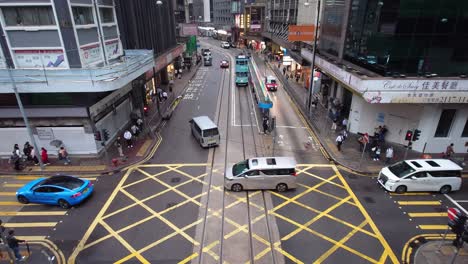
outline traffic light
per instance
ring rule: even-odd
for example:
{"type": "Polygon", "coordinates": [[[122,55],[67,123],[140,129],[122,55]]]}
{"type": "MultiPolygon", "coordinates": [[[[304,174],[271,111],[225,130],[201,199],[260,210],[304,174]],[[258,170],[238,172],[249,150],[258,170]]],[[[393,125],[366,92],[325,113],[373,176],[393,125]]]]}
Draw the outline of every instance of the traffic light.
{"type": "Polygon", "coordinates": [[[96,131],[95,133],[94,131],[94,137],[96,141],[101,141],[102,140],[101,136],[101,132],[100,131],[96,131]]]}
{"type": "Polygon", "coordinates": [[[406,141],[411,141],[413,136],[413,131],[411,130],[407,130],[405,138],[406,141]]]}
{"type": "Polygon", "coordinates": [[[109,138],[109,133],[107,129],[102,129],[102,134],[104,141],[107,141],[109,138]]]}
{"type": "Polygon", "coordinates": [[[148,114],[149,109],[148,106],[144,106],[143,109],[144,115],[147,116],[148,114]]]}
{"type": "Polygon", "coordinates": [[[415,129],[413,134],[412,141],[417,141],[419,139],[421,131],[419,129],[415,129]]]}

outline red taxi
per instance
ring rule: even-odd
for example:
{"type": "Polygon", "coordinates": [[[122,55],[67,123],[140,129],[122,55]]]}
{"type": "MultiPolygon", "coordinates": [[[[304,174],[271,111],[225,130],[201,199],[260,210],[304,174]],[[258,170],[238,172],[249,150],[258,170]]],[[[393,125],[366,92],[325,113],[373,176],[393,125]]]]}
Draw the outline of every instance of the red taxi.
{"type": "Polygon", "coordinates": [[[276,91],[278,87],[278,85],[275,77],[271,76],[266,76],[265,79],[265,85],[268,91],[276,91]]]}

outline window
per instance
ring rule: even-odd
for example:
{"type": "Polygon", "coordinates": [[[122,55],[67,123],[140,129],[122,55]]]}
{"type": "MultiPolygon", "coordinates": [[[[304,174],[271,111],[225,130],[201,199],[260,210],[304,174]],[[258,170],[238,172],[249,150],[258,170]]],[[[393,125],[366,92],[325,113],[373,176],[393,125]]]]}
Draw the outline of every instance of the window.
{"type": "Polygon", "coordinates": [[[203,131],[203,137],[208,137],[215,136],[219,135],[219,133],[217,128],[211,128],[213,129],[208,129],[203,131]]]}
{"type": "Polygon", "coordinates": [[[412,175],[411,176],[411,177],[420,178],[426,178],[427,176],[426,172],[419,172],[417,173],[416,173],[412,175]]]}
{"type": "Polygon", "coordinates": [[[435,172],[430,172],[430,175],[433,177],[461,177],[461,171],[433,171],[435,172]]]}
{"type": "Polygon", "coordinates": [[[259,175],[259,171],[257,170],[251,170],[253,171],[249,171],[244,174],[247,176],[257,176],[259,175]]]}
{"type": "Polygon", "coordinates": [[[411,162],[415,167],[419,168],[423,167],[417,162],[413,161],[411,162]]]}
{"type": "Polygon", "coordinates": [[[273,158],[267,158],[266,160],[268,165],[276,165],[276,160],[273,158]]]}
{"type": "Polygon", "coordinates": [[[100,14],[102,22],[103,23],[113,23],[114,21],[114,16],[113,9],[111,8],[100,8],[100,14]]]}
{"type": "Polygon", "coordinates": [[[48,187],[39,187],[33,190],[35,191],[33,192],[46,193],[48,192],[48,187]]]}
{"type": "Polygon", "coordinates": [[[455,117],[456,109],[444,109],[442,112],[434,137],[447,137],[451,128],[454,117],[455,117]]]}
{"type": "Polygon", "coordinates": [[[266,175],[277,175],[279,174],[278,170],[272,169],[268,169],[270,170],[262,170],[262,173],[266,175]]]}
{"type": "Polygon", "coordinates": [[[430,166],[435,167],[440,167],[440,165],[434,161],[426,161],[430,166]]]}
{"type": "Polygon", "coordinates": [[[53,11],[51,7],[3,7],[2,9],[4,16],[5,22],[7,26],[38,26],[55,25],[55,21],[53,11]]]}
{"type": "Polygon", "coordinates": [[[94,20],[92,7],[83,7],[79,6],[81,7],[72,7],[73,15],[75,24],[78,25],[83,25],[94,24],[94,20]]]}
{"type": "Polygon", "coordinates": [[[467,121],[465,123],[464,129],[463,129],[461,137],[468,137],[468,118],[467,121]]]}

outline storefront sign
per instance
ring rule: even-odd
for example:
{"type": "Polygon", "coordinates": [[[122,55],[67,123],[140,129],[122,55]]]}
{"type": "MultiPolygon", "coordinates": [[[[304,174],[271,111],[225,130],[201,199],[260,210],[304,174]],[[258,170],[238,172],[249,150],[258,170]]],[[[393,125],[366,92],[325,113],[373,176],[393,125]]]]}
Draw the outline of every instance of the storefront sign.
{"type": "Polygon", "coordinates": [[[69,68],[68,64],[65,59],[63,50],[15,50],[14,55],[16,67],[21,68],[69,68]]]}
{"type": "Polygon", "coordinates": [[[42,140],[53,140],[55,139],[52,128],[46,127],[36,127],[36,131],[39,139],[42,140]]]}
{"type": "Polygon", "coordinates": [[[380,91],[378,92],[366,92],[362,95],[368,103],[468,103],[468,94],[465,92],[430,92],[418,91],[410,92],[412,91],[404,92],[390,92],[380,91]]]}
{"type": "Polygon", "coordinates": [[[109,41],[105,43],[105,45],[106,55],[108,60],[116,58],[120,56],[121,54],[120,44],[118,39],[110,41],[109,41]]]}
{"type": "Polygon", "coordinates": [[[297,41],[314,41],[315,27],[315,25],[290,25],[289,28],[288,37],[288,41],[292,42],[297,41]]]}
{"type": "Polygon", "coordinates": [[[80,47],[80,51],[81,61],[83,65],[89,65],[96,62],[102,61],[101,51],[100,46],[99,44],[91,44],[93,45],[82,46],[80,47]]]}
{"type": "Polygon", "coordinates": [[[180,35],[183,36],[194,36],[198,35],[198,29],[196,24],[182,24],[181,22],[180,27],[180,35]]]}

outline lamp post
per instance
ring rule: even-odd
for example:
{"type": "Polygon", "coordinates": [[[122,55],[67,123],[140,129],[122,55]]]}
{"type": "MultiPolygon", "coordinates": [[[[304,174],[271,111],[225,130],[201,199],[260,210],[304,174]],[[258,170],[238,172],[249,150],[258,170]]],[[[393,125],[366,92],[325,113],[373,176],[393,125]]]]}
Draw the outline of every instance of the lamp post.
{"type": "MultiPolygon", "coordinates": [[[[309,112],[309,116],[310,115],[312,102],[312,98],[314,86],[314,76],[315,60],[317,48],[318,30],[319,25],[320,7],[321,0],[317,0],[317,6],[316,21],[314,37],[314,43],[312,60],[311,69],[311,75],[309,84],[309,88],[308,103],[307,108],[309,112]]],[[[307,5],[305,6],[309,6],[309,2],[307,2],[303,4],[307,5]]]]}

